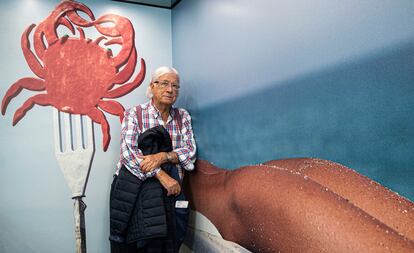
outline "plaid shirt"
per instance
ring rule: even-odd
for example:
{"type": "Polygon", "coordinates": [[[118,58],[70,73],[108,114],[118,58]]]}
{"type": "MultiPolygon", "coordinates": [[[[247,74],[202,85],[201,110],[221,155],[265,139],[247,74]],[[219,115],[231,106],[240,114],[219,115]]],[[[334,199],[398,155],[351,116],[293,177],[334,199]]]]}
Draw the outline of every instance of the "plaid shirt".
{"type": "Polygon", "coordinates": [[[165,126],[160,113],[151,101],[141,105],[142,111],[142,115],[137,115],[136,106],[125,111],[123,121],[121,127],[121,150],[120,159],[117,165],[116,175],[123,165],[136,176],[142,180],[156,175],[156,173],[162,168],[157,168],[150,172],[143,173],[140,168],[141,156],[143,156],[142,151],[138,147],[138,135],[148,129],[157,126],[162,125],[166,128],[170,135],[172,142],[173,150],[178,156],[179,164],[176,165],[181,179],[183,178],[183,168],[190,171],[194,169],[196,149],[196,145],[192,128],[190,115],[185,109],[179,108],[178,111],[180,113],[182,120],[182,129],[180,130],[178,124],[175,119],[174,114],[176,110],[171,109],[168,119],[165,126]],[[142,117],[142,132],[139,128],[139,125],[137,117],[142,117]]]}

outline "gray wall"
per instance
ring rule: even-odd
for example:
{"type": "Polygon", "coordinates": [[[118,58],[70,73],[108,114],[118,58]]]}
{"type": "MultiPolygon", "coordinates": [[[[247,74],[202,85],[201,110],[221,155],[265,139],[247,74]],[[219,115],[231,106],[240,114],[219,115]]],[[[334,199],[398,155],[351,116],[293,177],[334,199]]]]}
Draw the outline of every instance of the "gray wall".
{"type": "MultiPolygon", "coordinates": [[[[0,172],[0,252],[8,253],[33,252],[75,252],[73,216],[73,207],[70,192],[56,161],[54,154],[52,111],[51,107],[34,106],[14,128],[11,124],[14,112],[29,97],[38,92],[24,91],[12,101],[5,116],[0,116],[0,159],[1,163],[0,172]]],[[[106,114],[111,128],[112,141],[107,152],[102,152],[102,137],[100,125],[95,124],[96,152],[84,201],[88,206],[86,210],[87,242],[88,252],[95,253],[109,252],[108,201],[109,187],[119,154],[120,123],[118,118],[112,115],[106,114]]],[[[0,30],[1,36],[0,57],[0,67],[2,75],[0,85],[0,93],[2,98],[11,84],[23,77],[35,77],[28,67],[20,47],[20,39],[24,29],[32,23],[37,23],[45,19],[60,1],[50,1],[26,0],[22,1],[0,1],[0,30]]],[[[171,11],[167,10],[108,1],[98,1],[89,0],[83,1],[94,13],[96,18],[106,13],[115,13],[128,17],[133,23],[136,35],[135,39],[138,54],[146,60],[149,74],[159,65],[171,65],[171,11]]],[[[145,89],[149,80],[148,76],[142,86],[125,97],[118,99],[126,108],[145,101],[145,89]]],[[[89,38],[94,38],[97,34],[86,29],[89,38]]],[[[140,70],[138,65],[136,71],[140,70]]]]}
{"type": "Polygon", "coordinates": [[[211,0],[189,1],[183,0],[172,12],[173,42],[173,65],[182,72],[184,86],[179,102],[188,108],[193,115],[195,132],[199,147],[199,156],[223,167],[232,169],[244,165],[263,162],[267,160],[297,157],[316,157],[340,162],[380,182],[414,201],[414,155],[414,63],[414,2],[410,0],[390,1],[328,1],[324,0],[308,1],[285,1],[211,0]]]}

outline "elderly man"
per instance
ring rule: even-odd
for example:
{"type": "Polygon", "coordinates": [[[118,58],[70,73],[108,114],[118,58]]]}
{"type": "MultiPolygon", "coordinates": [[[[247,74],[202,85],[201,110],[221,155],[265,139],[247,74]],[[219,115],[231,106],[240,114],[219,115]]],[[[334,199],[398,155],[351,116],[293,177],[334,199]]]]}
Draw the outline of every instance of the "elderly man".
{"type": "Polygon", "coordinates": [[[151,82],[147,90],[147,97],[151,100],[144,104],[140,105],[142,109],[142,115],[137,115],[137,106],[126,111],[124,120],[122,124],[122,132],[121,155],[120,160],[117,166],[118,171],[124,165],[130,172],[142,180],[155,176],[166,189],[169,195],[173,194],[178,195],[181,190],[180,186],[177,181],[172,178],[160,169],[160,165],[166,162],[171,162],[176,164],[181,178],[183,178],[183,173],[182,169],[189,170],[193,170],[194,166],[196,150],[196,146],[189,113],[184,109],[180,108],[176,109],[173,106],[177,99],[180,87],[179,76],[178,72],[174,68],[166,67],[159,67],[152,76],[151,82]],[[159,125],[164,126],[171,136],[174,150],[168,153],[164,152],[147,156],[143,156],[137,145],[138,136],[146,130],[159,125]],[[139,121],[138,117],[142,118],[142,130],[138,125],[139,121]],[[176,113],[180,113],[180,117],[176,117],[176,113]],[[182,123],[177,122],[177,119],[181,119],[182,123]],[[181,124],[182,129],[178,129],[181,124]]]}
{"type": "MultiPolygon", "coordinates": [[[[174,68],[168,67],[160,67],[153,73],[147,92],[148,102],[126,110],[124,119],[122,123],[121,155],[117,167],[116,175],[119,175],[121,171],[127,170],[128,174],[136,178],[136,184],[138,185],[150,178],[155,177],[161,184],[165,188],[167,196],[178,196],[178,200],[183,200],[180,184],[184,175],[184,170],[190,171],[194,169],[196,146],[189,113],[185,109],[172,107],[178,97],[180,86],[179,74],[174,68]],[[163,126],[168,133],[172,143],[172,151],[144,155],[142,150],[139,147],[139,139],[140,135],[145,136],[145,131],[163,126]],[[176,168],[174,176],[161,169],[161,165],[166,164],[174,164],[176,168]]],[[[111,226],[111,241],[117,241],[113,235],[111,226]]],[[[111,192],[111,203],[114,203],[112,195],[114,183],[111,192]]],[[[132,251],[124,250],[115,252],[136,252],[132,251]]],[[[177,224],[178,227],[183,224],[177,224]]]]}

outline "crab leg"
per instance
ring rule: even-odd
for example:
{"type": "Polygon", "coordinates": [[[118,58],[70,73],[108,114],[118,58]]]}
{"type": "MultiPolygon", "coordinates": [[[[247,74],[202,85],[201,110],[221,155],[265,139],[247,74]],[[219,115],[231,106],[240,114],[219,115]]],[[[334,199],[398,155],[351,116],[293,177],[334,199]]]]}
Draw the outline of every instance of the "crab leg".
{"type": "Polygon", "coordinates": [[[141,58],[141,69],[139,73],[132,82],[130,82],[121,86],[110,91],[105,95],[104,94],[104,98],[117,98],[127,94],[136,88],[141,84],[145,77],[146,69],[145,61],[141,58]]]}
{"type": "Polygon", "coordinates": [[[114,37],[122,36],[122,48],[118,55],[114,58],[115,66],[118,68],[126,63],[129,57],[134,46],[134,30],[131,22],[126,18],[113,14],[107,14],[94,21],[94,25],[99,32],[107,36],[114,37]],[[101,24],[108,22],[113,23],[115,27],[106,27],[101,24]]]}
{"type": "Polygon", "coordinates": [[[11,100],[12,99],[18,95],[23,89],[27,89],[33,91],[41,91],[45,90],[45,85],[44,81],[39,79],[28,77],[17,80],[9,89],[8,89],[2,101],[2,103],[1,112],[4,116],[8,105],[11,100]]]}
{"type": "Polygon", "coordinates": [[[50,105],[50,102],[47,94],[40,94],[33,96],[26,100],[24,104],[19,108],[16,111],[13,118],[13,126],[17,124],[25,115],[27,111],[28,111],[36,104],[44,106],[49,105],[50,105]]]}
{"type": "Polygon", "coordinates": [[[110,128],[105,116],[101,111],[96,108],[93,108],[87,115],[95,122],[99,124],[101,124],[101,128],[103,136],[103,150],[106,151],[108,147],[110,140],[110,128]]]}
{"type": "Polygon", "coordinates": [[[121,122],[122,122],[124,115],[125,108],[118,102],[116,101],[108,100],[106,101],[100,101],[98,104],[98,106],[106,112],[111,114],[119,116],[121,122]]]}
{"type": "MultiPolygon", "coordinates": [[[[130,58],[129,58],[127,63],[123,69],[117,73],[112,82],[112,83],[116,84],[120,84],[124,83],[130,79],[133,74],[134,70],[135,70],[137,55],[135,48],[133,48],[130,58]]],[[[106,42],[105,45],[107,44],[106,42]]]]}
{"type": "Polygon", "coordinates": [[[44,79],[44,72],[43,67],[30,49],[30,45],[29,38],[28,38],[32,30],[32,29],[37,25],[33,24],[28,27],[22,35],[21,40],[21,45],[24,56],[30,68],[33,72],[35,74],[39,77],[44,79]]]}

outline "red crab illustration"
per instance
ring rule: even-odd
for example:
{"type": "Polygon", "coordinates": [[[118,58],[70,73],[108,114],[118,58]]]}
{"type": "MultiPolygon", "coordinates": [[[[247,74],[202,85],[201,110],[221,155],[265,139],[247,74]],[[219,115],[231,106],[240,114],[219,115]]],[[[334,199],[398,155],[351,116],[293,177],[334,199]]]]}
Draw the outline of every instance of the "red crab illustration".
{"type": "Polygon", "coordinates": [[[144,79],[146,70],[145,62],[141,57],[141,69],[134,79],[130,80],[135,70],[137,59],[137,53],[134,43],[134,29],[131,22],[127,18],[113,14],[106,14],[95,20],[93,13],[86,5],[77,2],[67,0],[61,2],[49,16],[38,25],[32,24],[26,29],[21,38],[21,47],[26,60],[30,68],[38,78],[26,77],[18,80],[8,89],[2,101],[2,114],[4,115],[10,101],[24,89],[35,91],[47,91],[40,94],[35,95],[26,100],[22,106],[16,110],[13,120],[13,125],[17,124],[35,104],[45,106],[50,105],[63,112],[74,114],[88,115],[94,122],[101,124],[103,136],[103,150],[107,150],[110,140],[109,125],[102,110],[110,114],[119,116],[122,122],[124,107],[118,102],[110,99],[117,98],[129,93],[140,85],[144,79]],[[75,35],[75,26],[79,33],[79,37],[70,37],[66,35],[59,38],[56,29],[61,25],[67,27],[75,35]],[[85,37],[85,33],[81,27],[93,27],[102,35],[93,41],[85,37]],[[109,38],[105,45],[119,44],[121,48],[117,55],[113,55],[111,50],[100,47],[99,42],[109,38]],[[34,27],[33,41],[35,53],[30,50],[29,35],[34,27]],[[80,16],[78,12],[86,13],[92,21],[88,21],[80,16]]]}

